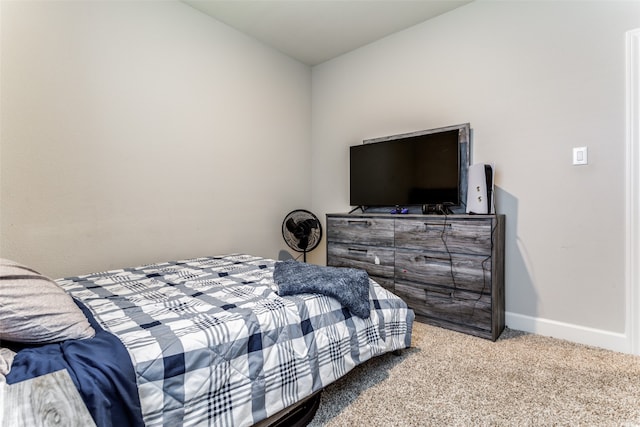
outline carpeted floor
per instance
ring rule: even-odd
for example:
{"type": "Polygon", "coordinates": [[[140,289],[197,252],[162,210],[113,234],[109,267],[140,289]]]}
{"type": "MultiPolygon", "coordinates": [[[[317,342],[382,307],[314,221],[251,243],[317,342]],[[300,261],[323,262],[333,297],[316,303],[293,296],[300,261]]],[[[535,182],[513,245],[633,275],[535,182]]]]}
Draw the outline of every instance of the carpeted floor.
{"type": "Polygon", "coordinates": [[[320,406],[310,426],[572,426],[640,426],[640,357],[623,354],[507,329],[497,341],[493,342],[416,322],[413,327],[412,348],[403,351],[401,356],[383,355],[355,369],[346,377],[329,386],[323,393],[320,406]]]}

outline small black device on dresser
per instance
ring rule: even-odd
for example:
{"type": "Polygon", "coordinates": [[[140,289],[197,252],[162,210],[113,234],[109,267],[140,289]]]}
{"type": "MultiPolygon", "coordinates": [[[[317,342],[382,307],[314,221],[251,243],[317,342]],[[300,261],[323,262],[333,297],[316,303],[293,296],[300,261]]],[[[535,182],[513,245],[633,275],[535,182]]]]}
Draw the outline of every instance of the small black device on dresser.
{"type": "Polygon", "coordinates": [[[366,270],[371,278],[403,299],[414,311],[418,320],[431,324],[493,340],[497,339],[505,325],[504,262],[504,215],[400,215],[363,213],[359,214],[327,214],[327,265],[334,266],[360,268],[366,270]]]}
{"type": "Polygon", "coordinates": [[[449,207],[443,204],[436,204],[434,205],[422,205],[422,213],[426,215],[448,215],[453,214],[453,213],[449,207]]]}

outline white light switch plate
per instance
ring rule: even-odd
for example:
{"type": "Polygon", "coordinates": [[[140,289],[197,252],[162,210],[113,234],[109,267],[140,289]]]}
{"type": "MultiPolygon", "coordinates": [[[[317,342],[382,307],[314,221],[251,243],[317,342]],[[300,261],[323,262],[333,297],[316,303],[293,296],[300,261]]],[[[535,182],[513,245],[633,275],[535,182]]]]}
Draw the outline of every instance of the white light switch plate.
{"type": "Polygon", "coordinates": [[[573,150],[573,165],[584,165],[588,164],[588,152],[587,147],[574,147],[573,150]]]}

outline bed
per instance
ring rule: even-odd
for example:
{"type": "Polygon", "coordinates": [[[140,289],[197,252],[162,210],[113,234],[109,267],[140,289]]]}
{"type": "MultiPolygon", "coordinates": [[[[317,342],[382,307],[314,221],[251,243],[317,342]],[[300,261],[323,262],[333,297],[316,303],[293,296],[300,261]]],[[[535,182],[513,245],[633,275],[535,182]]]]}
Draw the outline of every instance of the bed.
{"type": "MultiPolygon", "coordinates": [[[[38,295],[19,294],[27,288],[15,282],[25,278],[45,282],[38,273],[16,263],[0,277],[0,355],[5,354],[6,382],[11,384],[62,369],[68,371],[85,404],[98,426],[175,426],[179,425],[250,426],[275,420],[288,409],[317,396],[324,387],[345,375],[356,366],[376,356],[410,347],[414,314],[403,301],[370,279],[337,276],[345,269],[315,266],[292,279],[296,269],[307,268],[303,263],[290,264],[243,253],[159,263],[61,279],[47,284],[68,297],[74,307],[63,307],[62,303],[38,288],[38,295]],[[48,321],[62,329],[51,336],[38,336],[37,327],[48,321]],[[6,321],[19,310],[23,312],[34,311],[15,322],[6,321]],[[362,292],[365,292],[367,313],[362,312],[362,292]],[[30,332],[37,336],[25,339],[30,332]]],[[[50,328],[39,335],[52,334],[50,328]]]]}

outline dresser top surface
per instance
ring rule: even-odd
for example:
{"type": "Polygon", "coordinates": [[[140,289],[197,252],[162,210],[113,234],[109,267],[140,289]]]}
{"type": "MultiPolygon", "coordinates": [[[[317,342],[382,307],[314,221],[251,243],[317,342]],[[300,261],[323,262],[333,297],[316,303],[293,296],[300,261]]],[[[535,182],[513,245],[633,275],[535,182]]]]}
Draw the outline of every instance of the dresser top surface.
{"type": "Polygon", "coordinates": [[[401,214],[379,213],[348,213],[326,213],[327,217],[338,217],[361,218],[396,218],[401,219],[405,218],[412,219],[484,219],[499,217],[504,217],[504,214],[452,214],[448,215],[426,214],[401,214]]]}

